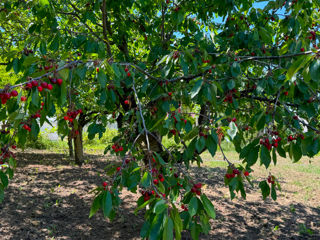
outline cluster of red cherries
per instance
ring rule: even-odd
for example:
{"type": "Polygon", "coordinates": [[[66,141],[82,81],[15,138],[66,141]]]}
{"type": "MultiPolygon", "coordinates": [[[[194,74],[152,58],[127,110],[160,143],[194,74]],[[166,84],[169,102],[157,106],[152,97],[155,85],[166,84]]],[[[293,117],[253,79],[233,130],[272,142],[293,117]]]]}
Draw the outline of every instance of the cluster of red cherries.
{"type": "Polygon", "coordinates": [[[195,183],[191,189],[191,192],[194,193],[199,196],[201,195],[201,191],[202,185],[201,183],[197,183],[196,185],[195,183]]]}
{"type": "Polygon", "coordinates": [[[269,184],[270,182],[273,186],[275,183],[275,177],[271,175],[270,175],[267,180],[269,184]]]}
{"type": "Polygon", "coordinates": [[[82,109],[77,109],[79,110],[72,111],[68,111],[66,116],[64,116],[64,120],[71,122],[69,123],[73,122],[73,121],[77,116],[83,112],[82,109]]]}
{"type": "Polygon", "coordinates": [[[158,185],[160,180],[160,182],[164,182],[164,180],[165,180],[162,174],[159,174],[158,177],[158,179],[154,179],[153,182],[155,185],[158,185]]]}
{"type": "Polygon", "coordinates": [[[235,89],[231,89],[233,90],[228,91],[228,93],[227,93],[225,98],[224,101],[225,102],[232,103],[233,101],[233,94],[237,92],[237,90],[235,89]]]}
{"type": "Polygon", "coordinates": [[[118,144],[114,144],[113,143],[112,148],[115,152],[119,152],[123,151],[123,147],[118,144]]]}
{"type": "Polygon", "coordinates": [[[16,97],[18,96],[18,92],[15,90],[10,91],[12,92],[8,92],[0,93],[1,102],[2,104],[6,104],[7,101],[12,97],[16,97]]]}
{"type": "MultiPolygon", "coordinates": [[[[232,173],[226,173],[225,176],[227,179],[231,179],[235,177],[237,176],[235,175],[239,175],[242,173],[237,169],[233,169],[232,173]]],[[[250,173],[248,171],[244,171],[244,176],[248,177],[250,173]]]]}
{"type": "MultiPolygon", "coordinates": [[[[4,160],[10,158],[10,157],[15,158],[15,154],[6,147],[2,147],[4,148],[1,148],[0,156],[1,156],[0,160],[0,164],[4,164],[4,160]]],[[[16,146],[14,145],[10,146],[13,148],[11,149],[16,149],[16,146]]]]}

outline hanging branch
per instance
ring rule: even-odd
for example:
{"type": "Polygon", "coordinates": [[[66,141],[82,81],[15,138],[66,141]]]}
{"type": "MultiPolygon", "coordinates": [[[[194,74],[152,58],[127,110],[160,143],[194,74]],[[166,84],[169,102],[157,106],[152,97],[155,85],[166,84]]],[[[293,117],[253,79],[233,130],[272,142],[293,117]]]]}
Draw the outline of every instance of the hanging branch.
{"type": "MultiPolygon", "coordinates": [[[[144,117],[143,116],[141,103],[138,97],[137,90],[136,92],[134,77],[133,80],[133,84],[132,88],[134,92],[137,103],[139,110],[140,115],[143,127],[146,139],[147,147],[148,151],[147,155],[149,163],[149,171],[152,177],[152,165],[151,161],[152,157],[152,152],[150,148],[149,137],[148,138],[149,131],[148,131],[146,126],[144,117]]],[[[159,196],[161,198],[166,201],[168,200],[161,195],[158,190],[154,184],[152,180],[151,183],[151,184],[153,188],[159,196]]]]}

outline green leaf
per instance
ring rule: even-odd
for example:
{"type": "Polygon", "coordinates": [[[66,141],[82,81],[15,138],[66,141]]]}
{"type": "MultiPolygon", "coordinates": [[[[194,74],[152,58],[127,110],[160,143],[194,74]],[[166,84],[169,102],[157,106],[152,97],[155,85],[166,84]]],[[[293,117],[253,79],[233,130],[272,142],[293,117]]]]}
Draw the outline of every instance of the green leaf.
{"type": "Polygon", "coordinates": [[[277,148],[277,151],[278,153],[281,157],[286,158],[286,153],[280,144],[277,148]]]}
{"type": "Polygon", "coordinates": [[[311,59],[312,55],[302,55],[304,56],[299,56],[298,58],[291,66],[288,70],[286,76],[287,80],[293,79],[291,78],[302,68],[307,64],[310,59],[311,59]]]}
{"type": "Polygon", "coordinates": [[[181,233],[183,229],[183,224],[180,216],[178,211],[176,207],[175,208],[175,205],[170,213],[172,218],[174,222],[175,236],[176,240],[180,240],[181,238],[181,233]]]}
{"type": "Polygon", "coordinates": [[[259,186],[262,192],[263,198],[264,199],[266,199],[267,195],[268,197],[270,193],[270,188],[268,183],[265,181],[263,181],[259,183],[259,186]]]}
{"type": "Polygon", "coordinates": [[[233,140],[237,133],[238,129],[234,122],[232,120],[229,125],[229,130],[228,128],[227,132],[230,137],[232,141],[233,140]]]}
{"type": "Polygon", "coordinates": [[[159,214],[163,212],[168,206],[169,205],[167,205],[165,200],[162,199],[158,201],[155,205],[153,209],[153,212],[157,214],[159,214]]]}
{"type": "Polygon", "coordinates": [[[231,67],[231,71],[232,77],[236,77],[240,74],[241,70],[240,65],[238,62],[233,62],[232,66],[231,67]]]}
{"type": "Polygon", "coordinates": [[[277,198],[276,189],[275,188],[275,184],[272,184],[271,189],[271,196],[273,200],[276,200],[277,198]]]}
{"type": "Polygon", "coordinates": [[[189,204],[189,209],[188,211],[191,217],[195,215],[197,213],[198,209],[198,198],[196,197],[192,197],[192,198],[189,204]]]}
{"type": "Polygon", "coordinates": [[[104,216],[107,217],[109,217],[112,209],[112,197],[110,192],[108,190],[103,196],[102,207],[104,216]]]}
{"type": "Polygon", "coordinates": [[[16,57],[13,61],[13,68],[15,73],[18,74],[20,70],[20,68],[19,59],[17,58],[16,57]]]}
{"type": "Polygon", "coordinates": [[[40,51],[42,55],[46,55],[47,51],[46,46],[46,42],[44,41],[43,40],[40,44],[40,51]]]}
{"type": "Polygon", "coordinates": [[[217,218],[216,217],[216,215],[214,207],[212,203],[207,197],[206,195],[202,194],[200,197],[202,201],[203,205],[204,208],[208,215],[213,219],[217,218]]]}
{"type": "Polygon", "coordinates": [[[163,236],[163,240],[173,240],[173,222],[171,218],[167,218],[167,220],[164,226],[163,236]]]}
{"type": "Polygon", "coordinates": [[[196,148],[198,152],[198,153],[202,152],[202,151],[204,148],[206,143],[204,137],[201,137],[197,139],[196,144],[196,148]]]}
{"type": "Polygon", "coordinates": [[[40,99],[38,89],[36,88],[35,87],[32,91],[32,104],[37,107],[38,107],[40,103],[40,99]]]}
{"type": "Polygon", "coordinates": [[[103,70],[100,70],[98,73],[98,80],[101,86],[101,88],[105,89],[106,87],[107,79],[106,75],[103,70]]]}
{"type": "Polygon", "coordinates": [[[266,168],[268,168],[271,162],[271,158],[269,150],[264,146],[261,146],[260,157],[261,163],[265,165],[266,168]]]}
{"type": "Polygon", "coordinates": [[[300,160],[302,156],[301,146],[302,145],[298,144],[291,143],[290,148],[290,150],[292,150],[293,157],[294,163],[299,161],[300,160]]]}
{"type": "Polygon", "coordinates": [[[101,202],[103,195],[101,194],[99,194],[93,201],[90,211],[89,218],[91,218],[101,207],[101,202]]]}
{"type": "Polygon", "coordinates": [[[272,151],[272,159],[275,166],[277,162],[276,148],[273,148],[272,151]]]}
{"type": "Polygon", "coordinates": [[[145,172],[141,180],[141,185],[146,188],[150,186],[151,182],[151,177],[149,173],[150,172],[145,172]]]}
{"type": "Polygon", "coordinates": [[[2,203],[4,199],[4,191],[2,187],[0,185],[0,203],[2,203]]]}
{"type": "Polygon", "coordinates": [[[2,183],[5,188],[8,186],[8,177],[4,172],[0,171],[0,178],[2,183]]]}
{"type": "Polygon", "coordinates": [[[214,157],[217,149],[217,143],[211,134],[209,135],[208,136],[206,140],[206,146],[212,157],[214,157]]]}
{"type": "Polygon", "coordinates": [[[235,88],[235,81],[233,80],[229,80],[231,81],[228,81],[227,85],[229,90],[231,90],[235,88]]]}
{"type": "Polygon", "coordinates": [[[148,205],[149,203],[150,205],[150,202],[154,199],[150,199],[150,200],[144,202],[134,210],[134,214],[136,215],[138,211],[142,209],[148,205]]]}
{"type": "Polygon", "coordinates": [[[31,127],[31,135],[35,138],[37,138],[38,134],[39,134],[40,130],[38,123],[35,121],[33,121],[31,127]]]}
{"type": "Polygon", "coordinates": [[[271,31],[269,31],[263,27],[259,27],[259,34],[262,39],[265,43],[272,44],[273,40],[272,41],[272,36],[273,32],[271,31]]]}
{"type": "Polygon", "coordinates": [[[257,161],[259,153],[260,147],[258,146],[250,148],[248,154],[246,158],[247,163],[248,167],[253,166],[257,161]]]}
{"type": "Polygon", "coordinates": [[[318,58],[315,62],[314,60],[310,66],[310,70],[309,72],[312,80],[317,81],[319,80],[320,72],[320,61],[318,58]]]}
{"type": "Polygon", "coordinates": [[[150,223],[147,221],[145,221],[140,231],[140,237],[145,238],[147,235],[150,227],[150,223]]]}
{"type": "Polygon", "coordinates": [[[161,165],[166,165],[167,164],[160,155],[156,152],[153,153],[155,154],[158,161],[161,165]]]}
{"type": "Polygon", "coordinates": [[[53,51],[57,51],[59,47],[59,34],[57,34],[50,44],[49,49],[53,51]]]}
{"type": "Polygon", "coordinates": [[[203,81],[203,79],[201,79],[197,81],[194,86],[190,92],[191,98],[194,98],[199,92],[201,88],[203,81]]]}
{"type": "Polygon", "coordinates": [[[63,69],[60,71],[59,70],[59,75],[64,81],[64,82],[68,80],[69,74],[69,69],[65,69],[67,68],[63,69]]]}

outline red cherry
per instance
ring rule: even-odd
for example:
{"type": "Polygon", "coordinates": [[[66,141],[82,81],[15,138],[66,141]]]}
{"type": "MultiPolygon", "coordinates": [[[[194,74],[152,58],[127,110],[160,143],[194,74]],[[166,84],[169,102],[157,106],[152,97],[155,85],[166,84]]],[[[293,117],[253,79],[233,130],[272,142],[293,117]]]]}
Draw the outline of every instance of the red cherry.
{"type": "Polygon", "coordinates": [[[294,120],[298,120],[298,116],[294,116],[293,118],[294,120]]]}
{"type": "Polygon", "coordinates": [[[27,99],[27,97],[23,96],[21,97],[21,101],[26,101],[27,99]]]}
{"type": "Polygon", "coordinates": [[[131,73],[129,72],[127,72],[127,76],[130,77],[131,75],[131,73]]]}
{"type": "Polygon", "coordinates": [[[288,96],[288,91],[285,91],[284,94],[286,96],[288,96]]]}
{"type": "Polygon", "coordinates": [[[48,90],[52,90],[53,88],[52,84],[48,84],[47,87],[48,90]]]}
{"type": "Polygon", "coordinates": [[[168,95],[171,96],[172,96],[172,92],[168,92],[168,95]]]}
{"type": "Polygon", "coordinates": [[[129,105],[129,100],[125,100],[124,103],[124,104],[129,105]]]}
{"type": "Polygon", "coordinates": [[[116,171],[119,172],[121,169],[121,167],[117,167],[116,171]]]}
{"type": "Polygon", "coordinates": [[[99,68],[97,66],[96,71],[99,72],[99,68]]]}
{"type": "Polygon", "coordinates": [[[18,96],[18,92],[16,90],[12,90],[14,91],[11,91],[10,95],[13,97],[14,97],[18,96]]]}
{"type": "Polygon", "coordinates": [[[69,117],[68,116],[64,116],[64,120],[67,120],[65,121],[69,120],[69,117]]]}
{"type": "Polygon", "coordinates": [[[236,122],[237,120],[238,119],[234,118],[233,117],[232,122],[236,122]]]}
{"type": "Polygon", "coordinates": [[[105,187],[109,184],[106,182],[104,182],[102,183],[103,187],[105,187]]]}
{"type": "Polygon", "coordinates": [[[62,85],[63,81],[62,79],[57,79],[57,83],[60,87],[62,85]]]}
{"type": "Polygon", "coordinates": [[[39,86],[37,87],[39,92],[42,92],[43,91],[43,87],[41,86],[39,86]]]}
{"type": "Polygon", "coordinates": [[[6,104],[7,100],[8,99],[2,98],[1,97],[1,102],[2,104],[6,104]]]}
{"type": "Polygon", "coordinates": [[[201,183],[198,183],[193,186],[197,188],[197,189],[201,189],[202,185],[201,183]]]}
{"type": "Polygon", "coordinates": [[[159,182],[158,179],[154,179],[153,182],[156,186],[159,182]]]}
{"type": "Polygon", "coordinates": [[[31,85],[35,87],[38,86],[38,82],[34,80],[31,82],[33,84],[31,85]]]}
{"type": "Polygon", "coordinates": [[[244,176],[249,176],[249,172],[247,171],[245,171],[244,174],[244,176]]]}
{"type": "Polygon", "coordinates": [[[201,195],[201,191],[200,190],[196,190],[196,193],[199,197],[201,195]]]}
{"type": "Polygon", "coordinates": [[[233,169],[233,174],[239,174],[241,172],[237,169],[233,169]]]}
{"type": "Polygon", "coordinates": [[[301,48],[300,51],[303,52],[306,50],[303,48],[301,48]]]}
{"type": "Polygon", "coordinates": [[[129,70],[127,67],[123,70],[126,72],[130,71],[129,70]]]}
{"type": "Polygon", "coordinates": [[[57,79],[55,78],[51,78],[50,80],[52,84],[56,84],[57,83],[57,79]]]}
{"type": "Polygon", "coordinates": [[[197,189],[194,187],[192,187],[191,191],[192,193],[196,193],[197,189]]]}
{"type": "Polygon", "coordinates": [[[123,151],[123,147],[121,147],[123,146],[119,147],[118,151],[119,149],[119,151],[123,151]]]}
{"type": "Polygon", "coordinates": [[[174,177],[177,178],[178,178],[178,174],[176,173],[174,173],[174,177]]]}
{"type": "Polygon", "coordinates": [[[28,82],[26,85],[26,87],[27,89],[31,89],[32,87],[32,83],[28,82]]]}
{"type": "Polygon", "coordinates": [[[5,99],[9,100],[11,98],[11,94],[9,93],[5,93],[4,96],[5,99]]]}
{"type": "Polygon", "coordinates": [[[41,85],[43,88],[47,88],[48,86],[49,85],[45,82],[42,82],[41,85]]]}
{"type": "Polygon", "coordinates": [[[11,145],[12,149],[16,149],[16,145],[12,145],[12,147],[11,145]]]}

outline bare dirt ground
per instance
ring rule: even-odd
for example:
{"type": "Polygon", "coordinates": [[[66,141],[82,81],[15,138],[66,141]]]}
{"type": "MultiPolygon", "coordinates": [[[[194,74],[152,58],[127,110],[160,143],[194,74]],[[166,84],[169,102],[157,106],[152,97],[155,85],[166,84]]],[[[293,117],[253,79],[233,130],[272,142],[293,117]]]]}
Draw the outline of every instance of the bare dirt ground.
{"type": "MultiPolygon", "coordinates": [[[[134,213],[136,196],[128,192],[124,191],[121,197],[123,201],[119,215],[114,222],[109,222],[99,213],[90,220],[88,217],[93,195],[88,192],[101,183],[104,179],[103,169],[109,161],[114,161],[110,157],[98,155],[85,155],[89,162],[81,168],[71,165],[66,155],[39,151],[27,151],[23,153],[19,153],[17,158],[18,166],[14,178],[10,183],[6,193],[4,203],[0,205],[0,240],[13,239],[88,239],[92,240],[109,239],[139,239],[140,228],[143,222],[143,212],[135,216],[134,213]]],[[[308,198],[299,197],[298,191],[303,192],[304,186],[287,184],[284,176],[283,181],[283,190],[276,202],[269,199],[263,202],[259,189],[248,189],[247,201],[240,198],[230,201],[228,190],[223,184],[224,168],[207,166],[203,168],[192,168],[190,173],[195,175],[198,180],[205,183],[204,192],[208,194],[216,208],[217,218],[212,221],[212,230],[209,236],[201,236],[201,239],[315,239],[320,240],[320,189],[318,189],[320,178],[312,176],[315,187],[308,198]]],[[[305,177],[291,171],[290,179],[305,177]]],[[[188,239],[187,233],[184,238],[188,239]]]]}

